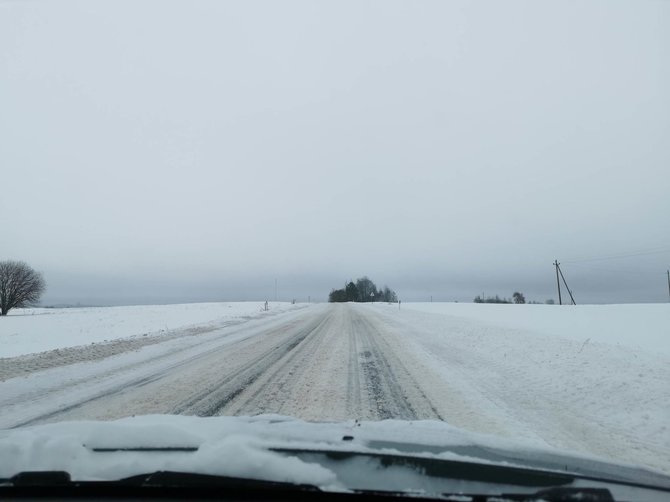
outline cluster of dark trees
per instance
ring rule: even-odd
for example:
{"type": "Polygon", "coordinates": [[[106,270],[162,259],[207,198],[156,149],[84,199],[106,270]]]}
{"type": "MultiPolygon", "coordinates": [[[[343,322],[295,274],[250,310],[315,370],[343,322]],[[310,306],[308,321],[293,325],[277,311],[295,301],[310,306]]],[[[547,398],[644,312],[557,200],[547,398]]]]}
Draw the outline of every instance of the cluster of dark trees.
{"type": "Polygon", "coordinates": [[[494,297],[490,297],[484,298],[478,295],[474,300],[474,303],[488,303],[509,304],[513,303],[518,304],[525,304],[526,302],[525,298],[523,294],[519,292],[514,292],[512,299],[501,298],[497,295],[494,297]]]}
{"type": "Polygon", "coordinates": [[[505,298],[501,298],[497,295],[494,297],[487,297],[485,298],[479,295],[474,298],[474,303],[490,303],[509,304],[513,302],[509,299],[505,298]]]}
{"type": "Polygon", "coordinates": [[[374,282],[366,276],[361,278],[357,279],[355,283],[352,281],[347,284],[344,289],[333,289],[329,295],[329,302],[394,302],[398,301],[396,293],[387,286],[378,289],[374,282]]]}

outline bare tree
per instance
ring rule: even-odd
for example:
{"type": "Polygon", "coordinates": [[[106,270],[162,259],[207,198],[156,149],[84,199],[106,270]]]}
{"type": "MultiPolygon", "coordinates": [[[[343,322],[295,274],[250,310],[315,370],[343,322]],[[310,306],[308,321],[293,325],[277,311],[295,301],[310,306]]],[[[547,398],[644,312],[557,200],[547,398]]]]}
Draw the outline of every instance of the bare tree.
{"type": "Polygon", "coordinates": [[[45,282],[41,273],[37,272],[23,261],[0,261],[0,315],[5,316],[13,308],[21,308],[37,302],[44,291],[46,286],[45,282]]]}

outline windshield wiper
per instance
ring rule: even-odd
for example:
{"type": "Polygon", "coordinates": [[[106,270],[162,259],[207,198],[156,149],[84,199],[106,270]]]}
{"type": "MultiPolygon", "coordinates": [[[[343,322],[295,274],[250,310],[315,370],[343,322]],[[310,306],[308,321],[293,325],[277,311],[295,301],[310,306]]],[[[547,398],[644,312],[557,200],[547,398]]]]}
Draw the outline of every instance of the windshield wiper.
{"type": "Polygon", "coordinates": [[[522,501],[526,502],[535,501],[564,502],[616,502],[609,489],[599,488],[562,488],[554,488],[538,491],[532,494],[511,494],[505,493],[498,496],[488,496],[484,500],[499,499],[515,501],[522,501]]]}
{"type": "Polygon", "coordinates": [[[541,490],[533,493],[515,494],[509,493],[487,494],[441,493],[432,497],[426,494],[384,491],[356,490],[345,492],[328,492],[311,485],[191,473],[161,471],[128,477],[115,481],[73,481],[66,471],[42,471],[38,472],[22,472],[8,479],[0,480],[0,496],[54,498],[66,496],[103,496],[107,498],[146,497],[193,498],[291,500],[316,497],[334,500],[370,498],[380,501],[397,501],[399,497],[408,497],[414,501],[431,500],[453,497],[466,497],[472,502],[485,502],[493,500],[504,500],[526,502],[541,500],[551,502],[613,502],[614,498],[607,489],[561,487],[541,490]]]}
{"type": "Polygon", "coordinates": [[[376,461],[381,468],[398,467],[406,467],[419,471],[424,475],[437,478],[473,481],[498,484],[533,487],[557,487],[573,483],[577,476],[569,472],[560,472],[507,465],[502,465],[461,460],[455,460],[407,455],[402,455],[372,452],[357,452],[329,450],[282,448],[270,448],[270,450],[288,455],[293,455],[306,461],[312,461],[313,457],[322,456],[334,461],[344,461],[357,458],[365,458],[376,461]]]}
{"type": "Polygon", "coordinates": [[[172,498],[249,498],[260,497],[280,499],[291,499],[297,495],[322,493],[320,489],[314,485],[262,480],[183,472],[160,471],[137,475],[112,481],[73,481],[69,473],[64,471],[38,471],[36,472],[22,472],[6,479],[0,479],[0,498],[7,496],[24,496],[57,497],[65,495],[100,496],[115,498],[124,498],[128,496],[164,496],[172,498]]]}
{"type": "Polygon", "coordinates": [[[72,481],[69,473],[64,471],[25,471],[17,474],[7,479],[0,479],[0,486],[29,487],[52,486],[95,486],[106,485],[136,487],[197,487],[202,486],[213,487],[222,486],[228,488],[266,488],[275,490],[290,489],[299,489],[305,491],[322,491],[317,487],[312,485],[263,480],[184,472],[160,471],[132,476],[113,481],[72,481]]]}

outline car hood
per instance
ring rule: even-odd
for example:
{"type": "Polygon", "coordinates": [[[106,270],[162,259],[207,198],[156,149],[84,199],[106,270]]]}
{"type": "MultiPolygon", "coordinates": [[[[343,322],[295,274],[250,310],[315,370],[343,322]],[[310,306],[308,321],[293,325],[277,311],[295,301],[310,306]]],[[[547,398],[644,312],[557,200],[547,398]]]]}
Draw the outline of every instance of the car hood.
{"type": "Polygon", "coordinates": [[[590,486],[610,482],[670,490],[670,479],[663,474],[638,467],[613,463],[592,456],[569,454],[535,444],[468,432],[437,421],[410,421],[388,420],[378,422],[352,421],[332,423],[310,422],[277,415],[264,415],[253,417],[197,417],[148,415],[107,422],[97,421],[62,422],[0,431],[0,478],[8,478],[26,471],[67,471],[75,481],[115,480],[156,471],[174,471],[314,485],[324,490],[348,490],[355,489],[441,493],[492,492],[491,479],[468,479],[468,466],[479,465],[513,468],[519,476],[506,476],[504,486],[497,479],[494,490],[507,490],[551,484],[537,479],[524,480],[523,474],[533,470],[576,477],[570,486],[590,486]],[[433,465],[447,465],[447,470],[432,469],[433,465]],[[453,466],[467,467],[459,470],[453,466]]]}

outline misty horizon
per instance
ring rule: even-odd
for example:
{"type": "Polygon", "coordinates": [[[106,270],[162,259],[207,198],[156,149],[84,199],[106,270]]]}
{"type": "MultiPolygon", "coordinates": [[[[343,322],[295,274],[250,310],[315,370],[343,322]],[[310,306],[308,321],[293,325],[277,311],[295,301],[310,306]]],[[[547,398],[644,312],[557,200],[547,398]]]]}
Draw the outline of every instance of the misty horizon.
{"type": "Polygon", "coordinates": [[[326,301],[330,290],[362,275],[395,290],[402,301],[473,301],[476,295],[509,297],[518,290],[530,301],[558,300],[553,260],[558,260],[578,304],[668,302],[670,183],[670,2],[434,2],[199,2],[161,1],[125,2],[48,1],[0,2],[0,165],[3,175],[1,260],[22,260],[43,273],[48,287],[40,303],[106,305],[275,299],[286,301],[326,301]]]}

